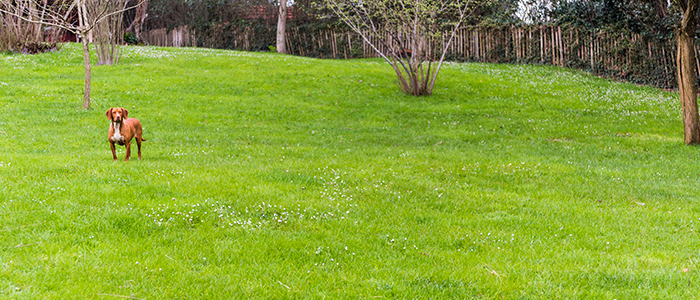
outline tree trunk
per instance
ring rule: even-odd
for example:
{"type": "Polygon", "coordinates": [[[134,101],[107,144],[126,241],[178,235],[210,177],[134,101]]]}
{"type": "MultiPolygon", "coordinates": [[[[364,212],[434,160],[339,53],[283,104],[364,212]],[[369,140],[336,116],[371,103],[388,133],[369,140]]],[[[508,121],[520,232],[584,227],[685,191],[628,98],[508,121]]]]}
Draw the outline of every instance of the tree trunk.
{"type": "Polygon", "coordinates": [[[279,12],[277,30],[276,49],[278,53],[282,53],[286,54],[287,52],[285,38],[286,25],[287,13],[287,0],[279,0],[279,12]]]}
{"type": "Polygon", "coordinates": [[[684,140],[686,145],[693,145],[700,144],[700,117],[698,112],[696,79],[694,43],[696,23],[696,14],[699,0],[688,0],[686,9],[683,14],[683,19],[678,34],[677,74],[680,98],[681,102],[684,127],[684,140]]]}
{"type": "Polygon", "coordinates": [[[85,0],[80,0],[77,4],[79,27],[80,28],[79,32],[83,47],[83,52],[85,72],[85,79],[83,101],[83,109],[90,109],[91,76],[91,70],[90,61],[89,44],[88,35],[92,32],[88,28],[87,12],[85,4],[85,0]]]}
{"type": "Polygon", "coordinates": [[[141,40],[141,36],[143,25],[147,16],[148,4],[149,0],[144,0],[142,4],[137,7],[134,19],[127,29],[124,31],[129,32],[133,31],[137,39],[141,40]]]}
{"type": "Polygon", "coordinates": [[[91,68],[90,61],[89,46],[87,38],[84,33],[82,36],[83,52],[85,72],[84,94],[83,97],[83,109],[89,109],[90,107],[91,80],[91,68]]]}
{"type": "MultiPolygon", "coordinates": [[[[106,17],[100,22],[96,24],[94,28],[90,30],[92,38],[89,42],[95,45],[97,56],[97,65],[113,65],[119,63],[120,49],[123,42],[123,12],[106,17]]],[[[128,4],[128,0],[91,0],[86,8],[90,11],[118,11],[125,8],[128,4]]]]}

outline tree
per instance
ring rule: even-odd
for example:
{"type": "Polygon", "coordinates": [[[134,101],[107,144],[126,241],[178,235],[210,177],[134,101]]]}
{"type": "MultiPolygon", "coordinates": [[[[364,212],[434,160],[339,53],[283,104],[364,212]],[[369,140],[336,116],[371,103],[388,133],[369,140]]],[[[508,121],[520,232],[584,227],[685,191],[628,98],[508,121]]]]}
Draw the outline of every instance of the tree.
{"type": "Polygon", "coordinates": [[[696,76],[696,63],[694,43],[695,39],[696,23],[696,17],[699,0],[674,0],[674,3],[680,7],[683,12],[683,17],[678,31],[677,68],[677,74],[684,126],[684,140],[686,145],[695,145],[700,144],[700,118],[698,110],[697,97],[696,76]]]}
{"type": "Polygon", "coordinates": [[[285,39],[286,35],[287,8],[287,0],[279,0],[279,11],[277,28],[276,43],[276,48],[277,52],[286,54],[287,52],[285,39]]]}
{"type": "MultiPolygon", "coordinates": [[[[120,49],[124,39],[123,11],[120,13],[113,14],[105,18],[101,22],[97,23],[90,35],[90,41],[94,43],[98,60],[97,65],[109,65],[118,64],[120,57],[120,49]]],[[[88,11],[119,11],[127,6],[127,0],[90,0],[87,7],[88,11]]]]}
{"type": "Polygon", "coordinates": [[[79,36],[82,42],[85,74],[83,101],[82,107],[85,109],[90,109],[91,77],[91,70],[89,50],[89,41],[88,37],[92,34],[94,28],[104,20],[112,16],[141,5],[143,0],[139,2],[135,6],[125,7],[116,10],[106,9],[100,10],[88,9],[88,2],[92,3],[97,0],[56,0],[50,5],[41,5],[47,2],[44,0],[26,0],[34,3],[19,9],[18,4],[25,1],[5,0],[0,0],[0,13],[13,16],[34,24],[58,27],[73,33],[79,36]]]}
{"type": "Polygon", "coordinates": [[[355,0],[325,0],[325,4],[353,31],[362,37],[367,44],[395,70],[402,92],[416,96],[432,94],[434,84],[456,32],[472,14],[481,0],[375,0],[371,1],[355,0]]]}
{"type": "Polygon", "coordinates": [[[148,15],[148,4],[149,0],[143,0],[142,5],[138,6],[136,9],[135,15],[133,21],[125,31],[127,32],[131,32],[133,31],[137,39],[141,40],[142,29],[143,31],[143,26],[148,15]]]}
{"type": "MultiPolygon", "coordinates": [[[[0,51],[11,50],[20,52],[31,44],[37,45],[44,42],[44,31],[41,25],[28,22],[11,14],[0,13],[0,51]]],[[[41,10],[36,8],[37,5],[45,6],[48,5],[47,0],[37,2],[30,0],[15,0],[15,6],[7,9],[12,9],[17,13],[25,12],[26,18],[33,19],[37,19],[42,16],[32,14],[32,12],[37,13],[41,10]]],[[[53,30],[53,35],[50,40],[55,41],[59,30],[53,30]]]]}

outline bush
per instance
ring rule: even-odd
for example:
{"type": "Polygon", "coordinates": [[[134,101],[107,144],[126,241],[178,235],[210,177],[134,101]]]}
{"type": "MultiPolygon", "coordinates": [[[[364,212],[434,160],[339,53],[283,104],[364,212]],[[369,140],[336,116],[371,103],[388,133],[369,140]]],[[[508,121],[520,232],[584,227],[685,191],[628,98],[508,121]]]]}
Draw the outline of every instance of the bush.
{"type": "Polygon", "coordinates": [[[124,33],[124,37],[123,39],[125,43],[130,45],[134,45],[138,44],[138,39],[135,34],[127,32],[128,33],[124,33]]]}
{"type": "Polygon", "coordinates": [[[31,42],[24,45],[18,45],[17,49],[21,49],[21,53],[26,54],[34,54],[43,53],[47,52],[60,50],[59,44],[55,43],[43,43],[31,42]]]}
{"type": "Polygon", "coordinates": [[[10,52],[14,49],[14,45],[18,44],[17,43],[17,39],[10,31],[5,28],[3,24],[0,24],[0,52],[10,52]]]}

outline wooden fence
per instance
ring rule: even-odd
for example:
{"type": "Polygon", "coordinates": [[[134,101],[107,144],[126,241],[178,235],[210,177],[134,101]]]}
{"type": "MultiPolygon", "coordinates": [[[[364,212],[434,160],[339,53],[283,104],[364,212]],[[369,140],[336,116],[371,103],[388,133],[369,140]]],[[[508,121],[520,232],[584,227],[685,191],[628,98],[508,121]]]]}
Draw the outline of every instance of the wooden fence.
{"type": "Polygon", "coordinates": [[[449,49],[450,57],[455,60],[506,63],[535,63],[582,69],[601,75],[623,80],[654,85],[667,88],[676,86],[675,69],[676,43],[674,39],[662,39],[646,38],[642,35],[612,30],[581,30],[575,27],[547,26],[532,26],[530,27],[474,27],[460,29],[457,33],[455,42],[449,49]]]}
{"type": "MultiPolygon", "coordinates": [[[[477,62],[546,64],[587,70],[599,75],[642,84],[650,84],[665,88],[674,88],[676,84],[675,60],[676,44],[674,39],[647,38],[641,35],[611,30],[584,30],[574,27],[548,26],[483,26],[479,27],[466,27],[459,29],[448,50],[447,59],[453,61],[468,61],[477,62]]],[[[268,46],[275,45],[275,28],[263,28],[235,27],[226,25],[217,27],[205,33],[206,37],[198,40],[184,26],[170,31],[163,29],[152,30],[144,34],[144,38],[150,45],[165,46],[197,46],[254,51],[267,50],[268,46]]],[[[357,34],[338,29],[303,27],[289,27],[286,34],[287,49],[294,55],[325,58],[343,58],[378,57],[377,53],[357,34]]],[[[700,61],[697,69],[700,73],[700,61]]],[[[444,39],[450,37],[445,33],[444,39]]]]}
{"type": "Polygon", "coordinates": [[[167,47],[196,47],[196,41],[194,32],[192,32],[185,26],[181,26],[169,31],[167,29],[163,28],[145,31],[141,38],[151,45],[167,47]]]}

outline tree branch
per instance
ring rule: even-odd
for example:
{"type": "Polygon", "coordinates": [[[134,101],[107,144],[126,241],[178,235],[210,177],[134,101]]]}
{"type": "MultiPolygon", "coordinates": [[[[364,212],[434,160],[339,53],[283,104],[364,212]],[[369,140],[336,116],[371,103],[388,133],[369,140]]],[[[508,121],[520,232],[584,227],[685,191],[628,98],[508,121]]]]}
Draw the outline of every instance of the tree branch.
{"type": "MultiPolygon", "coordinates": [[[[141,0],[135,5],[107,13],[108,7],[90,20],[87,9],[85,8],[84,3],[79,0],[72,1],[64,15],[60,15],[60,10],[47,9],[41,13],[47,17],[42,17],[36,20],[27,17],[22,12],[26,9],[11,11],[6,8],[18,8],[14,1],[8,0],[1,0],[0,12],[9,15],[19,18],[27,22],[49,26],[55,26],[76,34],[85,34],[93,29],[99,23],[111,16],[124,12],[142,5],[147,0],[141,0]],[[71,13],[78,6],[79,18],[79,23],[77,26],[68,19],[71,13]]],[[[27,15],[39,15],[37,10],[27,9],[27,15]]],[[[57,6],[61,7],[67,2],[63,1],[57,6]]]]}

